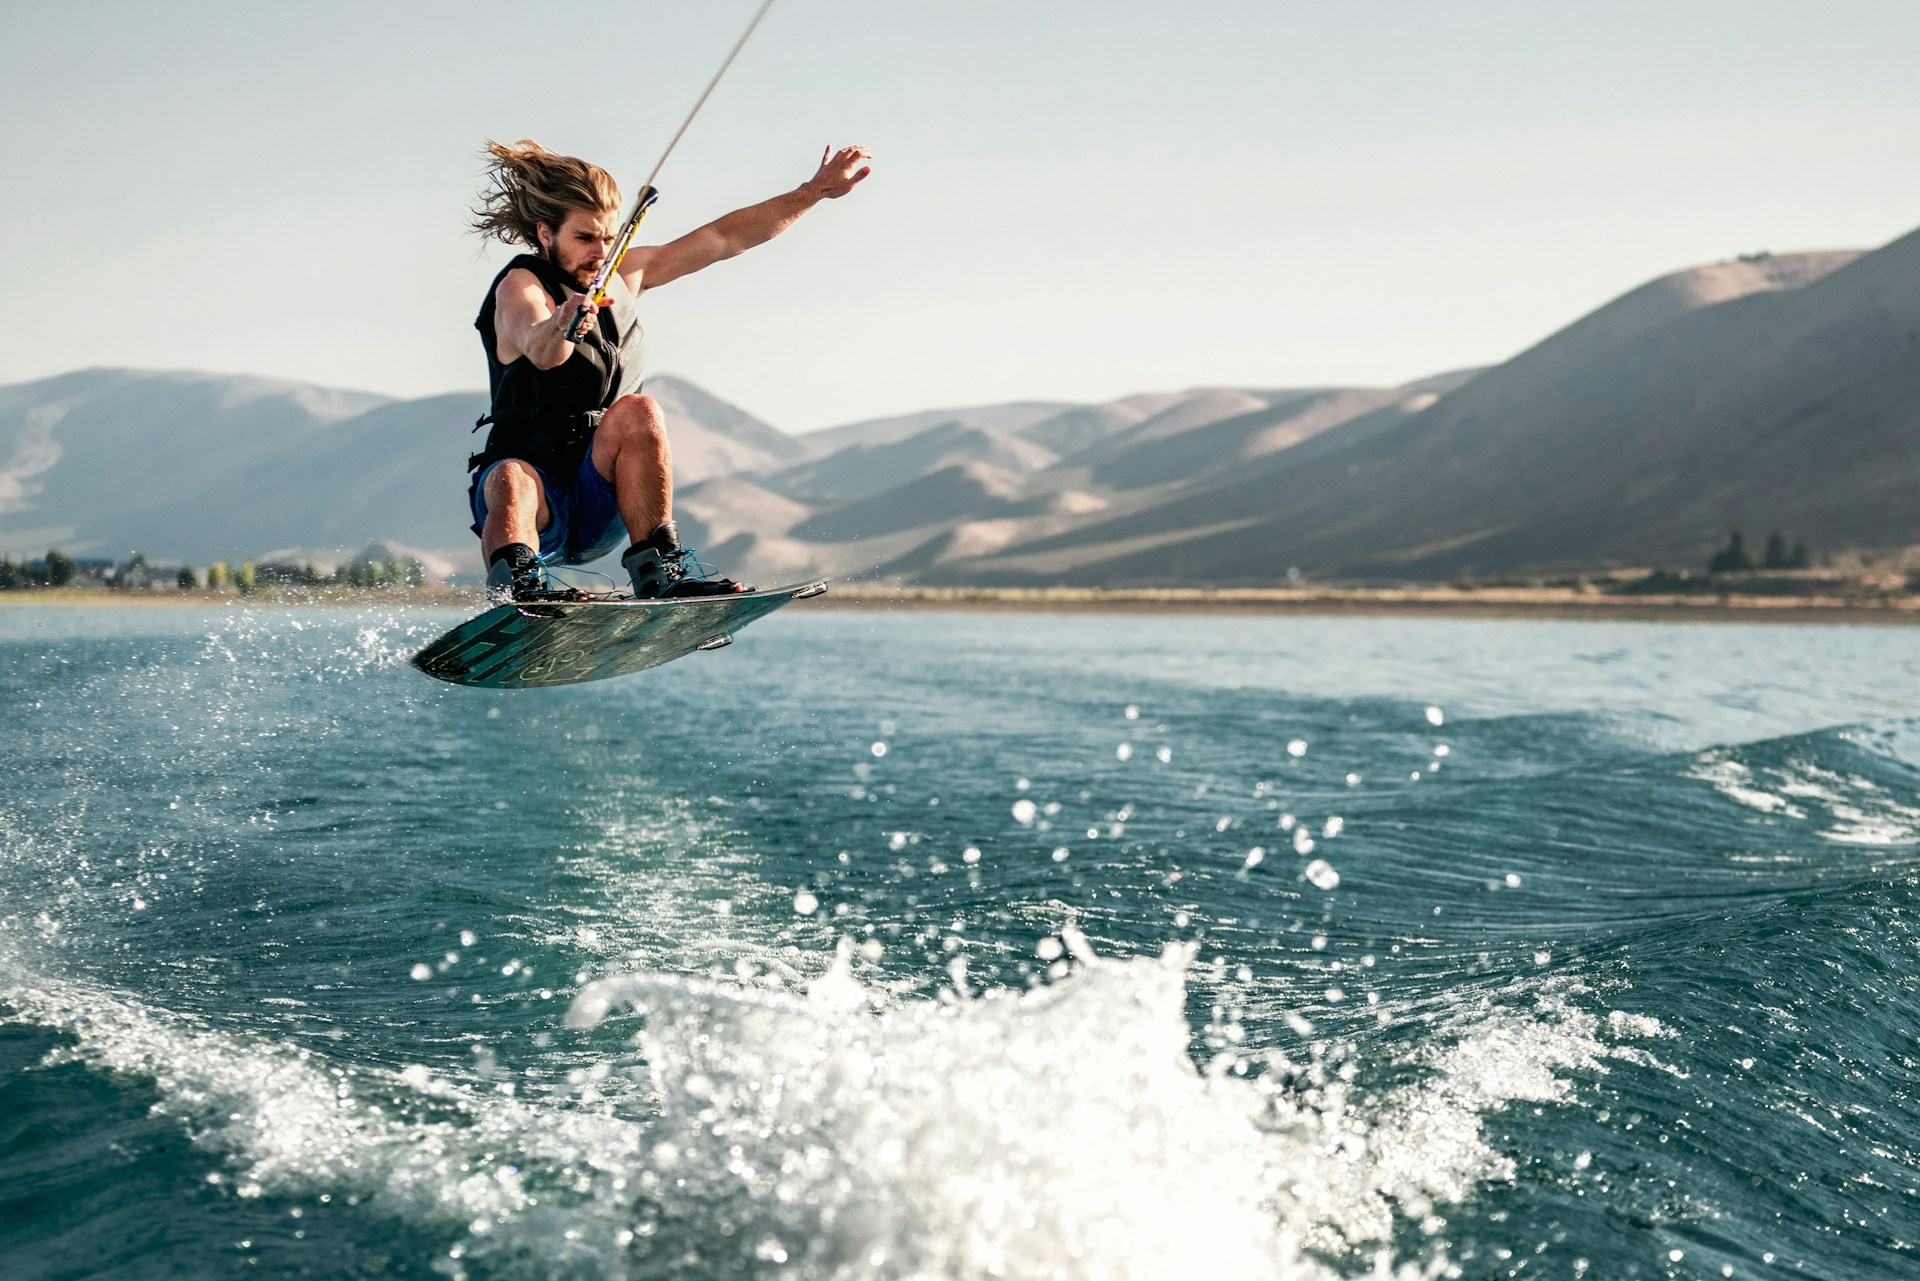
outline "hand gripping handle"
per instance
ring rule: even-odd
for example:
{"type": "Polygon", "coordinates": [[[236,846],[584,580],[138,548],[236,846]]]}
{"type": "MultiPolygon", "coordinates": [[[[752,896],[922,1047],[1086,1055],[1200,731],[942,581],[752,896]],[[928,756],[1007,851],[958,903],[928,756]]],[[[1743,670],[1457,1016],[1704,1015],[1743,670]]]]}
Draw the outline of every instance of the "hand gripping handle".
{"type": "MultiPolygon", "coordinates": [[[[576,313],[565,334],[565,338],[569,343],[578,342],[585,332],[589,321],[588,313],[583,309],[576,313]]],[[[597,303],[605,300],[596,298],[597,303]]]]}

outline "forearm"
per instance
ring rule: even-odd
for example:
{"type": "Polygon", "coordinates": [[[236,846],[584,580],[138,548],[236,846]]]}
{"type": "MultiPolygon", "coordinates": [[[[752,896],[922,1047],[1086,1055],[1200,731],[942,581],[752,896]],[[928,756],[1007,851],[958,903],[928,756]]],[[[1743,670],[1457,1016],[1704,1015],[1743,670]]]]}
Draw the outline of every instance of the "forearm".
{"type": "Polygon", "coordinates": [[[849,193],[871,170],[863,164],[870,156],[864,147],[847,147],[824,159],[816,175],[793,190],[723,216],[666,245],[630,251],[622,268],[623,277],[634,291],[659,287],[773,239],[823,199],[836,199],[849,193]]]}
{"type": "Polygon", "coordinates": [[[790,226],[823,198],[809,183],[760,203],[729,213],[711,224],[711,230],[724,246],[728,257],[769,241],[790,226]]]}
{"type": "Polygon", "coordinates": [[[574,352],[574,344],[567,340],[565,331],[571,318],[571,311],[556,311],[540,322],[529,327],[525,332],[524,341],[518,344],[533,365],[542,370],[554,368],[568,360],[574,352]]]}

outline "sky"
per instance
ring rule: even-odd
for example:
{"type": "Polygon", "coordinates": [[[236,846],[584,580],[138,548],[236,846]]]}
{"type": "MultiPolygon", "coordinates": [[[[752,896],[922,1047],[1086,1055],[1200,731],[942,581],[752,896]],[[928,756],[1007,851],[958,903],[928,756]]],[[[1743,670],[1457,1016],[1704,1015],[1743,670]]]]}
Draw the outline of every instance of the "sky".
{"type": "MultiPolygon", "coordinates": [[[[663,171],[642,240],[653,244],[802,182],[826,146],[860,142],[875,150],[874,175],[848,198],[820,205],[778,240],[644,297],[650,370],[679,374],[789,432],[921,409],[1022,399],[1085,401],[1194,386],[1388,385],[1506,358],[1617,294],[1665,272],[1754,251],[1877,246],[1920,226],[1920,3],[1883,0],[780,0],[663,171]]],[[[283,2],[0,0],[0,385],[102,364],[257,374],[413,397],[486,385],[472,314],[508,252],[466,232],[486,138],[527,138],[605,164],[631,193],[758,6],[753,0],[283,2]]]]}

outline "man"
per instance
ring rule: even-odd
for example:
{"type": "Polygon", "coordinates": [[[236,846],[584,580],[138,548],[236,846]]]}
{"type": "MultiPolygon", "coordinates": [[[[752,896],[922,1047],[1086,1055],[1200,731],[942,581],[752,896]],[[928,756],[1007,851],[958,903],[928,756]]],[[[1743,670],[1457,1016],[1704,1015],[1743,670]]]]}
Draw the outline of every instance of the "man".
{"type": "Polygon", "coordinates": [[[587,563],[628,540],[622,562],[637,598],[715,595],[747,589],[696,570],[690,551],[680,546],[672,516],[671,456],[660,407],[639,393],[641,328],[634,304],[643,290],[660,287],[772,239],[820,200],[843,197],[870,174],[868,149],[850,146],[824,156],[816,175],[794,190],[729,214],[662,246],[632,246],[606,284],[607,303],[597,306],[586,291],[613,247],[621,215],[619,189],[604,169],[526,141],[488,144],[490,189],[474,212],[477,233],[531,250],[514,258],[496,277],[477,318],[490,371],[491,429],[483,450],[471,458],[470,506],[488,568],[488,590],[501,598],[529,599],[550,591],[543,565],[587,563]],[[578,342],[565,336],[580,314],[588,321],[578,342]]]}

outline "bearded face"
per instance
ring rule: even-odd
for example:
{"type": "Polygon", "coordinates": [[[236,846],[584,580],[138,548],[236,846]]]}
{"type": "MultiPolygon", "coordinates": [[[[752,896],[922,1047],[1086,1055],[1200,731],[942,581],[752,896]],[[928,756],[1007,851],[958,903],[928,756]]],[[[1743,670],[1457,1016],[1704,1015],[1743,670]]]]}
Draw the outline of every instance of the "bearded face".
{"type": "Polygon", "coordinates": [[[588,287],[611,251],[615,239],[617,211],[611,209],[591,212],[577,209],[570,212],[557,231],[544,222],[538,227],[543,255],[583,291],[588,287]]]}

